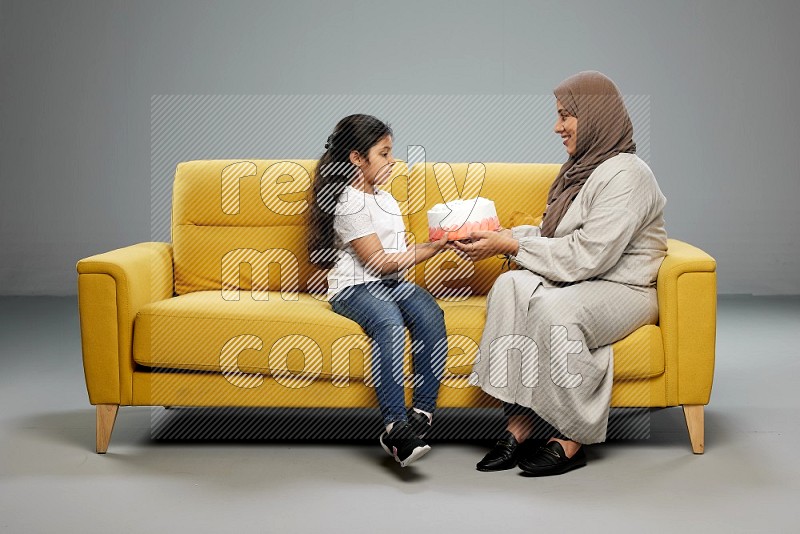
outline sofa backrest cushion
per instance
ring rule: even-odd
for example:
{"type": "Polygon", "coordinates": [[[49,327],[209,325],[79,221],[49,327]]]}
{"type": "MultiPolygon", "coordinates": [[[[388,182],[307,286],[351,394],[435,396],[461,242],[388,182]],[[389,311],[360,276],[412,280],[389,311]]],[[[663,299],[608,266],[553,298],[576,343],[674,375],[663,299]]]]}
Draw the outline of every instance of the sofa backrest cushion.
{"type": "MultiPolygon", "coordinates": [[[[262,292],[284,290],[308,291],[310,285],[322,293],[325,288],[325,275],[309,263],[306,245],[310,195],[316,160],[204,160],[183,162],[177,165],[173,189],[172,233],[176,294],[180,295],[202,290],[238,289],[262,292]]],[[[396,164],[393,175],[407,173],[405,163],[396,164]]]]}
{"type": "MultiPolygon", "coordinates": [[[[179,163],[176,170],[173,192],[172,235],[175,269],[175,290],[178,295],[203,290],[249,290],[260,292],[293,289],[322,293],[325,289],[325,273],[309,264],[306,246],[310,194],[316,160],[202,160],[179,163]]],[[[545,207],[547,192],[560,167],[556,164],[466,163],[417,165],[409,172],[404,162],[398,162],[384,188],[392,192],[403,210],[406,225],[418,243],[428,240],[427,209],[443,201],[480,196],[494,200],[502,226],[537,223],[545,207]]],[[[501,271],[502,259],[490,258],[473,265],[452,251],[445,251],[408,273],[407,278],[416,281],[440,298],[486,294],[501,271]]]]}

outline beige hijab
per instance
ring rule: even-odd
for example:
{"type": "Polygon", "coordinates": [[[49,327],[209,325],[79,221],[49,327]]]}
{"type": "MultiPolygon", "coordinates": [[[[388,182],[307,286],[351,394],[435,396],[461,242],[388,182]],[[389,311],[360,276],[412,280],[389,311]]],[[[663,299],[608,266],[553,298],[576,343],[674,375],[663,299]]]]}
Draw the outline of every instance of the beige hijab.
{"type": "Polygon", "coordinates": [[[557,227],[580,190],[596,167],[606,160],[621,153],[635,153],[636,146],[632,138],[633,130],[631,121],[616,85],[606,76],[596,71],[584,71],[569,77],[554,89],[554,94],[566,110],[578,119],[576,152],[562,166],[548,193],[547,206],[541,225],[541,236],[553,237],[557,227]]]}

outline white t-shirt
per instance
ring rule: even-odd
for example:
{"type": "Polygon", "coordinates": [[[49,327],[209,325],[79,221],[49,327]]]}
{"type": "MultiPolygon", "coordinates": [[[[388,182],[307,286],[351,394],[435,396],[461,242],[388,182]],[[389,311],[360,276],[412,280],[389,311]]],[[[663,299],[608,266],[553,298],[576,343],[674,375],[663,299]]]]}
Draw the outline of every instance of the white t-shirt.
{"type": "Polygon", "coordinates": [[[378,236],[385,252],[390,253],[407,251],[405,239],[405,226],[398,203],[391,194],[379,189],[374,196],[348,185],[337,201],[334,214],[334,245],[337,250],[336,264],[328,273],[328,299],[346,287],[371,281],[386,279],[395,279],[403,275],[395,272],[379,277],[366,269],[350,243],[355,239],[374,233],[378,236]]]}

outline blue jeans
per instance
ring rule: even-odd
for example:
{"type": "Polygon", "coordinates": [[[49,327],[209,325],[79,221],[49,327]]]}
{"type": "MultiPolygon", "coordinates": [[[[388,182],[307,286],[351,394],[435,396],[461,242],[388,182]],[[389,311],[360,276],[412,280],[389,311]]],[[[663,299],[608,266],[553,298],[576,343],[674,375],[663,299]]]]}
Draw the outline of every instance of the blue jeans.
{"type": "Polygon", "coordinates": [[[447,353],[447,342],[443,311],[430,293],[416,284],[403,281],[384,280],[368,282],[347,287],[334,295],[330,301],[333,311],[358,323],[372,340],[372,367],[377,397],[384,423],[407,420],[403,381],[403,365],[405,341],[405,326],[409,331],[412,342],[413,367],[416,378],[414,383],[413,402],[414,407],[432,413],[435,408],[447,353]]]}

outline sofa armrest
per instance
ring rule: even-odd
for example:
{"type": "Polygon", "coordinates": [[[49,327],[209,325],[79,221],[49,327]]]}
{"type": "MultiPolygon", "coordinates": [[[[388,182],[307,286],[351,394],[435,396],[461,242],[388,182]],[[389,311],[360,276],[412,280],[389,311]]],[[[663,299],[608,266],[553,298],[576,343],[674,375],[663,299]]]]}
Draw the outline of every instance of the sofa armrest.
{"type": "Polygon", "coordinates": [[[671,406],[689,404],[708,404],[712,385],[715,355],[717,290],[716,285],[716,261],[704,251],[687,243],[669,238],[667,255],[663,261],[658,273],[657,286],[660,325],[664,344],[667,404],[671,406]]]}
{"type": "Polygon", "coordinates": [[[131,348],[132,344],[133,323],[139,309],[148,303],[173,297],[173,261],[171,243],[146,242],[114,250],[79,260],[76,266],[78,274],[78,299],[84,370],[90,404],[130,404],[132,396],[132,375],[134,367],[131,348]]]}

